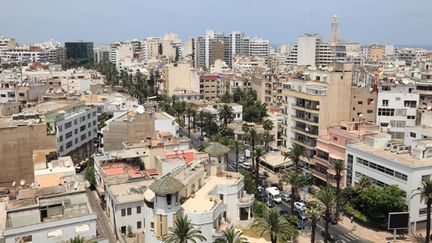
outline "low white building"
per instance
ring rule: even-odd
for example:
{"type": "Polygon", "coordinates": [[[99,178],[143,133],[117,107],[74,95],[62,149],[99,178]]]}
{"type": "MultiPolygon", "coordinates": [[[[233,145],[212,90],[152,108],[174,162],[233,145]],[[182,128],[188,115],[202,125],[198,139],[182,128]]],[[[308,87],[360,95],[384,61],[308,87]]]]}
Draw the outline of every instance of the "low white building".
{"type": "MultiPolygon", "coordinates": [[[[232,108],[233,114],[233,121],[236,122],[242,122],[243,120],[243,106],[239,104],[235,103],[227,103],[228,106],[232,108]]],[[[216,117],[219,122],[223,122],[224,121],[219,118],[219,109],[220,109],[226,104],[224,103],[218,103],[214,104],[211,104],[206,107],[203,108],[204,111],[212,114],[216,117]]]]}
{"type": "Polygon", "coordinates": [[[66,185],[42,189],[37,192],[38,198],[30,198],[8,202],[7,209],[2,212],[6,214],[6,222],[3,234],[5,243],[30,242],[44,242],[48,243],[65,242],[76,236],[81,236],[88,240],[97,238],[96,227],[97,218],[90,206],[85,191],[77,186],[77,190],[70,191],[66,189],[66,185]]]}
{"type": "Polygon", "coordinates": [[[368,177],[376,186],[396,185],[406,192],[406,203],[410,217],[410,222],[415,224],[417,222],[426,220],[426,205],[420,200],[420,196],[416,194],[416,190],[421,186],[421,182],[432,177],[432,140],[428,139],[419,139],[411,142],[412,146],[410,150],[405,149],[404,145],[400,144],[395,147],[402,147],[397,153],[385,148],[391,139],[389,134],[379,134],[365,137],[364,142],[353,144],[348,144],[346,150],[347,170],[352,172],[347,174],[347,185],[354,185],[363,177],[368,177]]]}
{"type": "Polygon", "coordinates": [[[85,92],[89,92],[90,91],[90,87],[92,83],[92,80],[86,79],[61,79],[61,87],[64,91],[75,94],[81,94],[85,92]]]}
{"type": "Polygon", "coordinates": [[[165,112],[159,112],[155,113],[155,131],[164,132],[169,132],[175,136],[176,137],[180,136],[179,135],[179,124],[176,122],[174,117],[165,112]]]}
{"type": "Polygon", "coordinates": [[[118,236],[122,235],[125,236],[128,232],[128,228],[129,226],[133,233],[140,233],[144,232],[144,193],[149,185],[150,185],[155,181],[151,180],[144,180],[135,182],[123,183],[106,186],[105,197],[107,208],[107,213],[111,223],[113,226],[115,231],[118,236]]]}

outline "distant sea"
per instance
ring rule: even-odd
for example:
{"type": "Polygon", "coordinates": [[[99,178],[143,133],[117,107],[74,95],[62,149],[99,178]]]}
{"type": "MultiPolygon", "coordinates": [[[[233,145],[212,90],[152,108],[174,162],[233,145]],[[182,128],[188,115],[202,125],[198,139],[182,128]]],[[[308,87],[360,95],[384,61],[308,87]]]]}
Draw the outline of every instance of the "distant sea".
{"type": "Polygon", "coordinates": [[[411,44],[409,45],[395,45],[395,47],[406,48],[422,48],[432,50],[432,44],[428,44],[424,45],[426,44],[420,45],[422,44],[417,45],[411,44]]]}

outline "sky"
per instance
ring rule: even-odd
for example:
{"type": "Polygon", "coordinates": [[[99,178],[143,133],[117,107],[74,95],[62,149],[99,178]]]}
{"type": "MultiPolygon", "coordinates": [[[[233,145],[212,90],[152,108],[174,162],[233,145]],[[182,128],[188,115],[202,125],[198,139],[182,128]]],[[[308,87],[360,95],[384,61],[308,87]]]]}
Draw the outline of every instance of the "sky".
{"type": "Polygon", "coordinates": [[[269,39],[272,45],[296,42],[296,38],[305,33],[317,33],[329,40],[331,19],[334,14],[339,18],[340,39],[359,42],[363,44],[382,43],[401,45],[432,45],[432,0],[426,0],[249,0],[99,0],[0,0],[0,35],[14,37],[18,43],[31,43],[54,39],[61,42],[79,40],[92,41],[98,44],[106,44],[114,41],[138,38],[142,39],[148,36],[159,36],[169,32],[177,33],[184,42],[188,37],[203,35],[208,28],[227,33],[233,30],[239,30],[252,37],[256,36],[269,39]]]}

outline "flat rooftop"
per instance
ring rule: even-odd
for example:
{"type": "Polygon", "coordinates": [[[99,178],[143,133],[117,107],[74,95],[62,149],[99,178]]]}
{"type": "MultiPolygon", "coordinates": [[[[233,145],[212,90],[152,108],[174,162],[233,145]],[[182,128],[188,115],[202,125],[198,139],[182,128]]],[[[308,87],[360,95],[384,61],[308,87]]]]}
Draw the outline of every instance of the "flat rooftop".
{"type": "Polygon", "coordinates": [[[211,194],[217,186],[222,185],[227,186],[232,185],[236,185],[240,181],[241,176],[233,177],[227,177],[232,174],[238,174],[236,173],[231,173],[225,172],[220,176],[211,176],[205,180],[205,185],[196,192],[194,197],[190,197],[186,202],[182,204],[182,208],[186,211],[198,213],[210,212],[212,210],[221,202],[218,195],[211,195],[211,194]]]}
{"type": "Polygon", "coordinates": [[[133,166],[127,163],[121,162],[112,162],[114,163],[106,164],[101,166],[103,171],[106,176],[110,176],[117,175],[127,174],[129,178],[134,178],[143,177],[145,176],[144,172],[139,170],[140,169],[135,167],[137,166],[133,166]]]}
{"type": "Polygon", "coordinates": [[[76,101],[60,100],[56,100],[54,101],[49,101],[37,104],[36,106],[28,108],[24,108],[22,112],[25,113],[30,113],[34,112],[39,113],[46,113],[50,112],[63,110],[66,109],[72,105],[75,105],[80,103],[76,101]]]}
{"type": "Polygon", "coordinates": [[[389,151],[385,151],[384,148],[375,148],[364,143],[359,143],[355,144],[350,144],[346,146],[357,150],[371,154],[378,157],[383,158],[397,164],[411,168],[418,168],[428,166],[432,166],[432,157],[424,159],[417,159],[412,157],[410,153],[406,154],[399,154],[393,153],[389,151]]]}
{"type": "Polygon", "coordinates": [[[144,201],[144,193],[147,189],[154,181],[155,180],[146,180],[144,181],[134,182],[118,184],[108,186],[108,189],[116,202],[119,204],[131,202],[142,201],[144,201]]]}
{"type": "Polygon", "coordinates": [[[280,167],[280,166],[292,164],[291,160],[287,158],[285,161],[285,156],[282,155],[281,152],[269,152],[265,157],[261,158],[261,161],[266,163],[274,168],[280,167]]]}

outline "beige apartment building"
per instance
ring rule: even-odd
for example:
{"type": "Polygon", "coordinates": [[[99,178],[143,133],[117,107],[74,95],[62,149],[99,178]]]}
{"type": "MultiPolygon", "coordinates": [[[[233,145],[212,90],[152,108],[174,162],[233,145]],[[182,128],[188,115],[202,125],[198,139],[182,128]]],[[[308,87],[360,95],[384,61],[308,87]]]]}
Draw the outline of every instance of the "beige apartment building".
{"type": "Polygon", "coordinates": [[[217,101],[220,96],[225,93],[226,88],[224,84],[225,83],[223,79],[217,75],[209,74],[204,74],[206,75],[201,75],[199,78],[199,92],[203,95],[203,99],[210,101],[217,101]]]}
{"type": "Polygon", "coordinates": [[[107,125],[102,129],[104,149],[106,151],[121,150],[123,147],[123,142],[128,142],[140,140],[144,140],[150,137],[150,138],[154,137],[155,133],[155,113],[151,112],[145,112],[141,113],[137,112],[125,112],[124,114],[115,117],[111,119],[106,122],[107,125]]]}
{"type": "Polygon", "coordinates": [[[166,95],[171,96],[175,94],[176,90],[181,89],[191,91],[199,92],[199,78],[196,70],[192,68],[191,63],[175,63],[173,64],[169,64],[162,69],[163,90],[166,95]]]}
{"type": "Polygon", "coordinates": [[[55,158],[57,150],[57,139],[55,134],[49,135],[47,131],[48,129],[43,117],[36,114],[21,114],[10,117],[6,117],[0,118],[0,168],[0,186],[11,186],[15,180],[16,187],[20,185],[21,180],[24,180],[25,184],[31,184],[34,180],[34,164],[48,160],[47,155],[55,158]]]}
{"type": "MultiPolygon", "coordinates": [[[[282,93],[284,98],[283,107],[284,119],[282,136],[283,140],[283,152],[288,152],[293,143],[304,147],[309,158],[313,157],[315,153],[316,140],[321,135],[326,134],[328,127],[338,125],[340,121],[348,120],[350,116],[350,105],[349,101],[351,96],[352,64],[346,63],[334,63],[326,69],[317,70],[307,69],[296,74],[299,79],[291,79],[283,85],[282,93]]],[[[313,167],[314,163],[311,159],[302,158],[308,167],[313,167]]]]}
{"type": "Polygon", "coordinates": [[[368,53],[369,51],[368,58],[374,61],[381,60],[385,57],[385,45],[374,44],[374,45],[369,46],[368,53]]]}
{"type": "Polygon", "coordinates": [[[351,92],[352,92],[351,99],[350,121],[366,121],[374,123],[376,122],[376,115],[377,105],[378,93],[376,89],[371,89],[367,87],[352,87],[351,92]]]}

